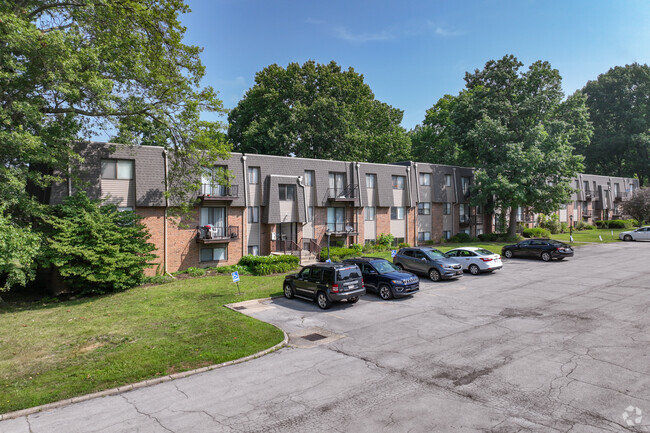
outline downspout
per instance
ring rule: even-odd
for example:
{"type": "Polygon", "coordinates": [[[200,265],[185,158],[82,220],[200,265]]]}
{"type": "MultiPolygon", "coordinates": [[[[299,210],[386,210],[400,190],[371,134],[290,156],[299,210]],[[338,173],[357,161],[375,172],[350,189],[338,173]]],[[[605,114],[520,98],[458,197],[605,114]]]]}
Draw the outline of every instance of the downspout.
{"type": "MultiPolygon", "coordinates": [[[[305,186],[302,181],[303,180],[302,176],[298,176],[297,183],[302,189],[303,190],[303,194],[304,212],[305,222],[302,223],[303,227],[308,223],[308,213],[305,186]]],[[[301,245],[299,244],[297,245],[301,248],[300,261],[299,263],[301,264],[302,258],[302,247],[304,246],[304,239],[301,245]]],[[[303,234],[303,239],[305,238],[303,234]]],[[[314,226],[312,223],[312,227],[314,226]]],[[[315,228],[314,231],[315,233],[315,228]]]]}
{"type": "Polygon", "coordinates": [[[419,176],[417,168],[417,163],[413,163],[415,179],[416,179],[416,206],[414,216],[414,246],[417,245],[418,240],[417,239],[418,214],[418,210],[417,205],[420,201],[419,182],[419,176]]]}
{"type": "MultiPolygon", "coordinates": [[[[356,163],[357,175],[357,180],[359,199],[359,207],[362,211],[364,207],[362,197],[361,191],[360,170],[360,163],[358,162],[356,163]]],[[[359,237],[359,231],[360,233],[359,227],[361,223],[359,216],[357,212],[355,212],[355,216],[357,221],[357,244],[361,244],[361,240],[359,237]]],[[[364,229],[364,234],[365,232],[365,227],[364,229]]]]}
{"type": "Polygon", "coordinates": [[[68,196],[71,196],[72,194],[72,186],[71,173],[71,169],[70,160],[67,169],[68,174],[67,178],[68,196]]]}
{"type": "Polygon", "coordinates": [[[168,153],[167,149],[163,149],[164,168],[165,196],[164,222],[163,225],[163,274],[170,275],[168,271],[168,253],[167,224],[169,203],[168,194],[168,153]]]}
{"type": "MultiPolygon", "coordinates": [[[[244,253],[248,254],[246,234],[247,234],[248,218],[248,206],[249,202],[248,195],[248,183],[247,168],[246,164],[247,156],[243,153],[241,158],[243,170],[244,192],[244,199],[245,203],[244,216],[247,224],[243,224],[244,218],[242,220],[242,256],[245,255],[244,253]]],[[[261,218],[261,216],[258,212],[258,218],[261,218]]],[[[261,244],[257,247],[261,250],[261,244]]],[[[257,231],[260,232],[261,228],[257,231]]]]}
{"type": "MultiPolygon", "coordinates": [[[[458,204],[459,202],[458,195],[457,180],[456,171],[456,167],[453,168],[454,188],[454,200],[455,198],[454,204],[458,204]]],[[[452,221],[452,231],[451,236],[454,236],[455,226],[454,228],[455,222],[454,208],[452,205],[451,209],[452,221]]]]}
{"type": "MultiPolygon", "coordinates": [[[[406,172],[407,176],[406,177],[408,186],[407,190],[408,194],[408,206],[407,210],[412,208],[412,197],[411,188],[412,186],[410,176],[410,171],[411,169],[408,165],[406,168],[406,172]]],[[[408,233],[409,229],[408,218],[408,213],[406,213],[405,218],[405,231],[406,237],[405,242],[408,243],[408,233]]]]}

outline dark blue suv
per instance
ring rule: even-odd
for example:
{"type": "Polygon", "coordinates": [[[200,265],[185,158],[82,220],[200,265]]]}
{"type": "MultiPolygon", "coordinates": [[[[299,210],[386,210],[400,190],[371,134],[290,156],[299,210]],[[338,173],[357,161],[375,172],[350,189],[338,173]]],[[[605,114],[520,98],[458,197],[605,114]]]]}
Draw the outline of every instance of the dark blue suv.
{"type": "Polygon", "coordinates": [[[387,300],[396,297],[400,297],[407,296],[419,291],[419,279],[416,275],[401,270],[388,261],[383,259],[370,257],[360,257],[362,258],[345,259],[344,263],[354,264],[358,266],[361,271],[366,289],[372,291],[377,292],[382,299],[387,300]]]}

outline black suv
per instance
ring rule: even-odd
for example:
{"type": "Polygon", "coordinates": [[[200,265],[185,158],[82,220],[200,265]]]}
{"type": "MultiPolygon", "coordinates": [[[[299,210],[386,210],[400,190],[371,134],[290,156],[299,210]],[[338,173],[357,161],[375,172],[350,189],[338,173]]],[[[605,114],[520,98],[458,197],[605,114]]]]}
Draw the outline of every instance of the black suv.
{"type": "Polygon", "coordinates": [[[328,309],[334,301],[346,300],[350,303],[356,303],[361,295],[366,293],[360,269],[355,264],[331,263],[320,263],[304,267],[296,274],[286,276],[283,287],[285,297],[290,299],[295,296],[315,300],[321,309],[328,309]]]}
{"type": "Polygon", "coordinates": [[[394,264],[401,269],[405,269],[417,273],[427,274],[431,280],[436,281],[461,277],[463,273],[461,264],[455,260],[449,258],[443,253],[435,248],[427,247],[415,247],[411,248],[401,248],[393,259],[394,264]]]}
{"type": "Polygon", "coordinates": [[[344,260],[344,263],[348,263],[357,265],[361,271],[366,289],[371,290],[379,294],[382,299],[387,300],[396,297],[402,297],[407,296],[419,291],[419,278],[415,275],[411,273],[402,271],[394,265],[388,261],[383,259],[370,257],[364,257],[344,260]]]}

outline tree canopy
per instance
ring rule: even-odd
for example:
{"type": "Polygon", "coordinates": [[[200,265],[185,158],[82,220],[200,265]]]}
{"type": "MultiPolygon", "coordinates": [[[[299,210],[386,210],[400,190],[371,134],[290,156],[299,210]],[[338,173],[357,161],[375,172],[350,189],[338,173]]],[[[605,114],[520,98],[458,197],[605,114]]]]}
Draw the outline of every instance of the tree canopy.
{"type": "Polygon", "coordinates": [[[207,122],[200,119],[201,112],[210,111],[223,112],[222,104],[212,88],[199,85],[205,71],[198,56],[202,49],[182,43],[185,30],[178,16],[190,10],[181,0],[17,0],[0,2],[0,148],[0,196],[5,216],[17,227],[38,229],[39,218],[45,214],[46,188],[67,174],[68,165],[81,158],[73,150],[72,141],[92,138],[101,131],[116,132],[121,141],[127,144],[156,144],[175,148],[179,157],[196,155],[223,156],[228,149],[219,131],[224,127],[218,122],[207,122]]]}
{"type": "Polygon", "coordinates": [[[494,205],[504,210],[511,208],[509,233],[514,234],[516,227],[516,209],[520,206],[530,207],[534,212],[549,213],[568,201],[572,190],[569,181],[582,167],[582,157],[573,154],[574,145],[589,137],[590,130],[583,98],[580,94],[573,95],[563,102],[560,73],[547,62],[537,61],[524,72],[519,71],[523,65],[511,54],[500,59],[488,61],[483,69],[465,75],[466,87],[455,100],[449,117],[450,121],[444,131],[458,147],[459,163],[477,167],[474,188],[476,204],[494,198],[494,205]]]}
{"type": "Polygon", "coordinates": [[[228,136],[235,150],[243,152],[300,157],[380,162],[392,162],[408,158],[410,154],[410,140],[400,125],[404,112],[377,100],[362,76],[350,68],[344,72],[334,61],[324,65],[309,61],[302,65],[290,63],[286,69],[277,65],[271,65],[256,74],[255,85],[247,91],[244,97],[230,113],[228,119],[230,124],[228,136]]]}
{"type": "Polygon", "coordinates": [[[599,174],[632,177],[636,176],[642,185],[650,180],[650,66],[635,63],[630,65],[614,67],[604,74],[599,75],[596,80],[588,82],[582,90],[587,97],[587,104],[594,127],[594,133],[590,144],[583,149],[587,171],[599,174]]]}
{"type": "Polygon", "coordinates": [[[450,135],[452,124],[450,117],[456,101],[456,97],[449,95],[445,95],[431,108],[427,111],[423,123],[409,133],[412,144],[412,159],[418,161],[450,165],[463,164],[460,160],[460,151],[456,142],[452,139],[450,135]]]}

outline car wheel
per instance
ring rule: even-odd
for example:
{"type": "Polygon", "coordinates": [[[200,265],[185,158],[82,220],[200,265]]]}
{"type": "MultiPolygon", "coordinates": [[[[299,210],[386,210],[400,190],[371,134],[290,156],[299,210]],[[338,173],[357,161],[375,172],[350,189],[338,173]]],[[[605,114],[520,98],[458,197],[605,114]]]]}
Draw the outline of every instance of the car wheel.
{"type": "Polygon", "coordinates": [[[392,298],[393,296],[391,289],[388,285],[384,284],[379,287],[379,294],[380,298],[384,300],[388,300],[392,298]]]}
{"type": "Polygon", "coordinates": [[[290,283],[285,283],[284,288],[284,296],[288,299],[290,299],[294,297],[294,293],[290,283]]]}
{"type": "Polygon", "coordinates": [[[348,303],[353,304],[358,302],[359,301],[359,297],[351,297],[353,298],[348,298],[347,301],[348,303]]]}
{"type": "Polygon", "coordinates": [[[330,308],[332,303],[324,292],[320,291],[317,295],[317,303],[320,308],[324,310],[330,308]]]}
{"type": "Polygon", "coordinates": [[[404,271],[404,266],[402,264],[398,263],[396,265],[395,263],[396,267],[397,267],[401,270],[399,271],[404,271]]]}
{"type": "Polygon", "coordinates": [[[542,252],[541,257],[542,260],[546,262],[550,261],[551,259],[551,254],[548,252],[542,252]]]}
{"type": "Polygon", "coordinates": [[[477,265],[473,264],[471,264],[468,269],[469,271],[472,275],[476,275],[480,274],[480,269],[477,265]]]}
{"type": "Polygon", "coordinates": [[[435,269],[431,269],[429,272],[429,277],[432,281],[437,282],[441,280],[441,276],[440,272],[435,269]]]}
{"type": "Polygon", "coordinates": [[[511,250],[505,250],[504,252],[504,256],[507,258],[512,258],[513,256],[513,254],[511,250]]]}
{"type": "Polygon", "coordinates": [[[631,235],[625,235],[624,237],[624,241],[628,241],[628,242],[633,240],[631,235]]]}

